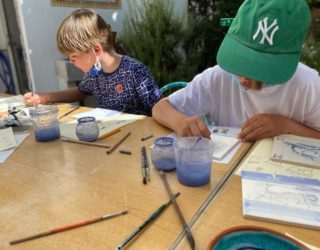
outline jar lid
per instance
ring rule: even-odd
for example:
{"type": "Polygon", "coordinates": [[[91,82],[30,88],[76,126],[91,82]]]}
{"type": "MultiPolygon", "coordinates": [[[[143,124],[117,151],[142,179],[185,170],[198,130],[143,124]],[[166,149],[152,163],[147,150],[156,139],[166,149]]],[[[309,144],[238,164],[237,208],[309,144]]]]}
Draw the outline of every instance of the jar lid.
{"type": "Polygon", "coordinates": [[[78,123],[95,122],[94,121],[96,120],[95,117],[91,116],[84,116],[86,117],[82,117],[77,119],[78,123]]]}
{"type": "Polygon", "coordinates": [[[58,113],[58,108],[54,105],[49,105],[41,104],[30,108],[30,115],[32,116],[49,115],[53,114],[58,113]]]}
{"type": "Polygon", "coordinates": [[[173,145],[174,141],[174,139],[170,137],[158,137],[155,141],[155,145],[163,147],[171,147],[173,145]]]}

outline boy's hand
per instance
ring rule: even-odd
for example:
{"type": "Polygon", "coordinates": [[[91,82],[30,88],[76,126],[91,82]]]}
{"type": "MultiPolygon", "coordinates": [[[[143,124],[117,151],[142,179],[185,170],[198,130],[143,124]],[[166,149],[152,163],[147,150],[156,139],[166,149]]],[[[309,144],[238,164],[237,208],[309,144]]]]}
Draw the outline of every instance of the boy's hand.
{"type": "Polygon", "coordinates": [[[208,138],[210,139],[210,134],[211,134],[205,123],[200,116],[191,116],[193,117],[188,117],[181,119],[177,125],[177,127],[176,131],[178,135],[183,137],[192,136],[196,136],[208,138]]]}
{"type": "Polygon", "coordinates": [[[34,93],[34,94],[33,96],[31,92],[27,92],[29,93],[24,94],[24,102],[25,102],[27,106],[31,106],[41,104],[42,102],[41,103],[41,98],[39,94],[34,93]]]}
{"type": "Polygon", "coordinates": [[[288,118],[279,115],[265,114],[260,114],[252,117],[247,120],[244,124],[241,131],[238,136],[238,137],[244,141],[254,141],[259,139],[272,137],[276,136],[280,134],[284,134],[289,132],[287,129],[292,121],[288,118]]]}

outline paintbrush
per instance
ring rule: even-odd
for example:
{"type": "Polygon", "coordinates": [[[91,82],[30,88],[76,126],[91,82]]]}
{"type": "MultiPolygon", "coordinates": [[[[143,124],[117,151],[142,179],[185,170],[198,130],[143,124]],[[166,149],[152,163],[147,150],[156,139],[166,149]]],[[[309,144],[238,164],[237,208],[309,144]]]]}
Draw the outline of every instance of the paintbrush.
{"type": "Polygon", "coordinates": [[[165,173],[162,171],[160,171],[160,173],[161,177],[169,195],[173,205],[174,205],[176,211],[180,221],[186,234],[187,238],[192,250],[196,249],[195,248],[195,242],[189,227],[185,220],[179,207],[177,203],[167,180],[166,177],[165,173]]]}

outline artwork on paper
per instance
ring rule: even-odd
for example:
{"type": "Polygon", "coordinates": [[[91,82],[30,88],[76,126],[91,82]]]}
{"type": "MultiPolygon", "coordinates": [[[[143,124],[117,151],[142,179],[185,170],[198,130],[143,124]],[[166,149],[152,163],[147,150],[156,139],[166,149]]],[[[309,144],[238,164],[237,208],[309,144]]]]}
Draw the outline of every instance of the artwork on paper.
{"type": "Polygon", "coordinates": [[[276,161],[287,163],[300,165],[309,167],[320,168],[320,140],[310,138],[291,135],[281,135],[275,137],[273,142],[271,156],[271,160],[276,161]]]}

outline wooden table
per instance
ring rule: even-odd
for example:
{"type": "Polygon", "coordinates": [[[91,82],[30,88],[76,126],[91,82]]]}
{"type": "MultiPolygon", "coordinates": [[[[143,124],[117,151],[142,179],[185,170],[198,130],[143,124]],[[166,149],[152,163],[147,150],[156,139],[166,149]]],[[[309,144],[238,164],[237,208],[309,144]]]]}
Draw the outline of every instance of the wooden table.
{"type": "MultiPolygon", "coordinates": [[[[220,232],[226,229],[237,226],[259,226],[275,230],[283,233],[287,232],[291,235],[307,243],[320,247],[320,232],[317,230],[307,229],[295,226],[291,226],[243,218],[242,213],[242,202],[241,183],[241,179],[239,176],[233,175],[228,181],[225,186],[217,196],[213,199],[211,203],[204,212],[191,229],[195,238],[196,238],[197,249],[206,249],[210,241],[220,232]]],[[[190,249],[185,239],[184,238],[176,248],[177,249],[190,249]]]]}
{"type": "MultiPolygon", "coordinates": [[[[112,145],[128,131],[132,133],[124,143],[110,155],[105,154],[107,149],[65,142],[58,140],[50,142],[36,142],[32,134],[15,151],[4,164],[0,164],[0,249],[114,249],[151,215],[156,209],[169,200],[168,195],[157,170],[151,166],[151,180],[147,185],[143,185],[142,181],[140,159],[140,147],[146,144],[150,161],[150,147],[153,143],[153,139],[142,142],[141,138],[150,134],[155,136],[167,135],[170,131],[159,125],[151,118],[146,118],[123,127],[120,132],[104,140],[105,144],[112,145]],[[83,227],[11,246],[7,242],[92,218],[128,209],[129,214],[83,227]],[[118,149],[132,150],[132,155],[119,154],[118,149]]],[[[212,194],[224,179],[224,175],[233,168],[240,156],[240,152],[228,165],[213,164],[213,169],[210,184],[197,188],[192,188],[181,185],[176,179],[175,172],[170,172],[167,177],[173,191],[182,193],[177,200],[187,221],[196,221],[195,216],[205,208],[206,200],[215,198],[212,194]]],[[[134,241],[129,245],[130,249],[168,249],[177,238],[182,229],[174,208],[171,206],[157,219],[134,241]]],[[[195,234],[196,243],[200,246],[202,239],[201,235],[195,234]]],[[[59,116],[66,112],[70,106],[64,106],[61,110],[59,116]]],[[[246,149],[245,144],[240,151],[246,149]]]]}

